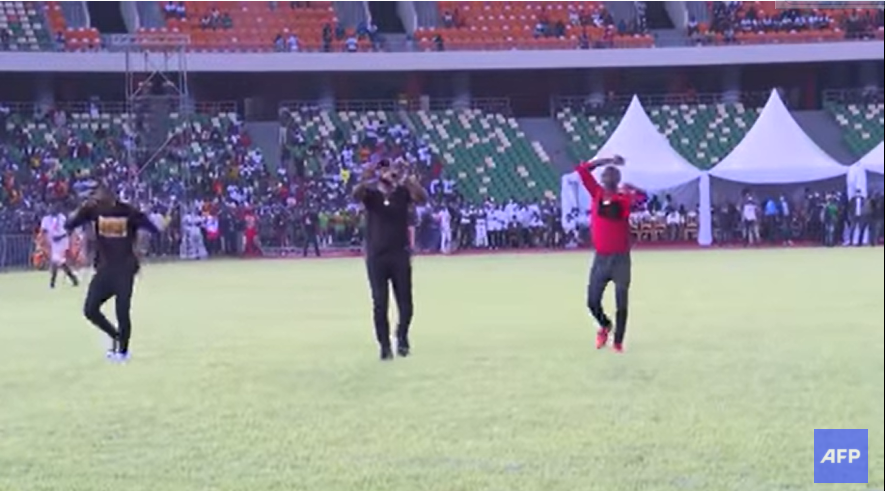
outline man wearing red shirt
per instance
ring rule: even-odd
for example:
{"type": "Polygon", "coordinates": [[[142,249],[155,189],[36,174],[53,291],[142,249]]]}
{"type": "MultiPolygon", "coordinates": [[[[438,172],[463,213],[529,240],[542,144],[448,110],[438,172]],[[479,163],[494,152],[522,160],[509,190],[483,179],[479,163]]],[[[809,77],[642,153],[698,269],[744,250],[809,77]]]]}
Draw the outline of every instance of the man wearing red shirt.
{"type": "Polygon", "coordinates": [[[602,349],[607,345],[611,331],[614,326],[614,350],[622,353],[627,321],[628,294],[631,280],[631,233],[629,219],[631,210],[637,191],[630,186],[621,186],[621,174],[618,167],[624,165],[624,159],[619,156],[608,159],[600,159],[580,164],[576,170],[591,198],[591,236],[596,251],[590,274],[587,295],[587,307],[600,326],[597,336],[597,349],[602,349]],[[602,308],[602,300],[605,289],[611,281],[616,286],[616,313],[614,325],[602,308]],[[605,166],[600,184],[593,175],[593,170],[605,166]]]}

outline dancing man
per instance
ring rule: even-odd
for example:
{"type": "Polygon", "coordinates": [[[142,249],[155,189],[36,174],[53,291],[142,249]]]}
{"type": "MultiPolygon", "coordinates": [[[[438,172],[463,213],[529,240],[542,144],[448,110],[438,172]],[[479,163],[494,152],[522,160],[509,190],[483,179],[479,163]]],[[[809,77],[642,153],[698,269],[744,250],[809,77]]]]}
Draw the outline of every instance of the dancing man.
{"type": "Polygon", "coordinates": [[[611,332],[614,327],[614,350],[619,353],[623,352],[623,345],[627,327],[628,307],[628,296],[631,280],[631,236],[629,217],[637,190],[629,185],[621,186],[621,173],[619,167],[624,165],[624,159],[618,155],[613,158],[601,159],[580,164],[576,169],[591,198],[591,231],[595,254],[590,274],[587,295],[587,307],[600,326],[597,335],[597,350],[607,346],[611,332]],[[614,283],[616,296],[616,311],[614,325],[603,309],[602,302],[604,292],[609,283],[614,283]],[[604,166],[600,184],[593,175],[593,171],[604,166]]]}

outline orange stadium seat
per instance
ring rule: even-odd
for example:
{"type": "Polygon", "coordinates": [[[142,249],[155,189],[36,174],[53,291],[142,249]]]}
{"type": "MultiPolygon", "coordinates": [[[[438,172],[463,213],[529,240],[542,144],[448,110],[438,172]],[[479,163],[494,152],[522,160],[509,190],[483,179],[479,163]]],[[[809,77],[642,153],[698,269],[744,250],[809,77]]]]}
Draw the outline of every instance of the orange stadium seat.
{"type": "MultiPolygon", "coordinates": [[[[300,49],[306,51],[318,50],[322,45],[322,30],[324,25],[337,23],[332,2],[303,2],[295,6],[282,2],[275,6],[268,2],[213,2],[185,1],[186,18],[167,18],[165,29],[156,30],[146,29],[139,30],[147,39],[153,34],[180,33],[189,35],[191,48],[197,50],[224,51],[272,51],[275,36],[293,34],[298,37],[300,49]],[[203,18],[210,15],[216,8],[219,13],[230,16],[232,26],[228,28],[204,28],[201,24],[203,18]]],[[[167,2],[161,2],[161,8],[167,2]]]]}
{"type": "Polygon", "coordinates": [[[67,26],[67,22],[61,9],[60,2],[45,2],[45,11],[49,26],[54,36],[61,33],[64,42],[62,46],[57,47],[70,51],[78,51],[95,50],[100,49],[102,45],[100,34],[96,29],[91,27],[85,28],[71,28],[67,26]]]}
{"type": "MultiPolygon", "coordinates": [[[[437,2],[440,15],[450,14],[455,17],[453,26],[434,29],[419,29],[416,37],[420,48],[424,50],[436,49],[434,38],[440,35],[446,49],[574,49],[578,47],[582,34],[586,33],[590,44],[603,40],[606,35],[606,29],[593,26],[573,25],[570,21],[570,12],[587,14],[604,11],[604,2],[586,1],[557,2],[473,1],[467,2],[453,1],[437,2]],[[564,25],[564,35],[560,37],[535,36],[535,26],[541,20],[545,20],[551,26],[561,21],[564,25]]],[[[612,46],[617,47],[647,47],[653,44],[651,36],[614,36],[612,46]]]]}

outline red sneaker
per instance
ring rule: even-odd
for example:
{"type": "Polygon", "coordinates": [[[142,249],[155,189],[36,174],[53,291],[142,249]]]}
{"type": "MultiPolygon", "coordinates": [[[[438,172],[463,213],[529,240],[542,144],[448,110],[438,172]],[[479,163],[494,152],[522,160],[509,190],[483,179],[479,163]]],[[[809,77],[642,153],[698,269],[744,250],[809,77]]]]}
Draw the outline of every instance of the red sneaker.
{"type": "Polygon", "coordinates": [[[624,353],[624,349],[622,344],[615,344],[613,347],[613,348],[616,353],[622,354],[624,353]]]}
{"type": "Polygon", "coordinates": [[[609,329],[601,328],[597,332],[596,347],[599,351],[600,350],[606,347],[608,342],[610,331],[609,329]]]}

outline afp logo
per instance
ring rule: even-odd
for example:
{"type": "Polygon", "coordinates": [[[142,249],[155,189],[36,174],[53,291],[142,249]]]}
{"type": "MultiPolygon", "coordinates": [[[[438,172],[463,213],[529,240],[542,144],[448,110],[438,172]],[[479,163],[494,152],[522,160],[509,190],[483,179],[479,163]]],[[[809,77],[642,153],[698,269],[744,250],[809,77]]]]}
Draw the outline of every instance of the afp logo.
{"type": "Polygon", "coordinates": [[[868,446],[868,430],[841,430],[815,429],[814,434],[814,483],[819,484],[868,484],[869,477],[868,446]]]}

